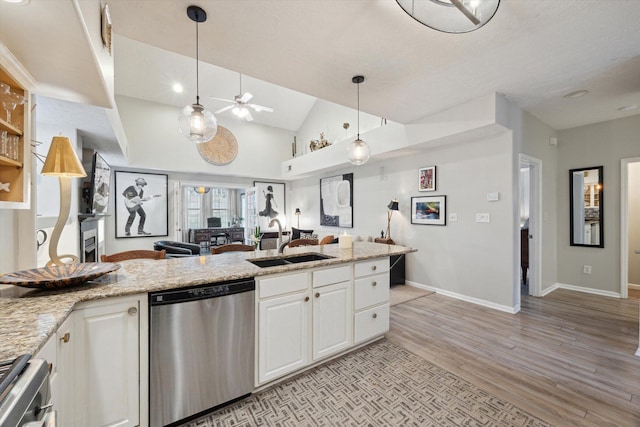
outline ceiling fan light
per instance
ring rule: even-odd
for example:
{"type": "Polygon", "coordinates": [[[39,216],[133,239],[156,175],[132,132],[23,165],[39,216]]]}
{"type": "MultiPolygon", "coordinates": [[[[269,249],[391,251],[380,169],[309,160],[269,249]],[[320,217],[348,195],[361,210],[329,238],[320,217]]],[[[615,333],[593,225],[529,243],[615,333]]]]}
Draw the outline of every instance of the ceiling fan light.
{"type": "Polygon", "coordinates": [[[214,115],[208,110],[198,103],[187,106],[183,109],[178,121],[181,134],[191,141],[199,143],[209,141],[216,135],[217,129],[217,121],[214,115]]]}
{"type": "Polygon", "coordinates": [[[370,156],[370,149],[368,144],[364,141],[358,138],[351,143],[348,148],[348,157],[351,164],[356,165],[363,165],[369,160],[370,156]]]}
{"type": "Polygon", "coordinates": [[[396,0],[397,4],[409,15],[417,21],[426,26],[438,31],[449,33],[464,33],[473,31],[483,26],[493,18],[500,4],[500,0],[396,0]]]}

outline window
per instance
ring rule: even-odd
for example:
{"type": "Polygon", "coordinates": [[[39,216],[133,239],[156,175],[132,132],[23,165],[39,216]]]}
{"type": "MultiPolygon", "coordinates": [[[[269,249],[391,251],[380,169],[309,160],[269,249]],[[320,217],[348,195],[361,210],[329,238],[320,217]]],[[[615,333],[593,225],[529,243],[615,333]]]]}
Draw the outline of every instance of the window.
{"type": "MultiPolygon", "coordinates": [[[[210,190],[202,195],[194,190],[196,186],[185,185],[183,189],[183,227],[185,234],[190,229],[198,229],[207,228],[211,218],[220,218],[220,227],[225,228],[242,224],[241,220],[244,216],[240,211],[242,208],[242,198],[244,195],[244,189],[239,189],[219,187],[206,187],[210,190]]],[[[217,220],[215,221],[217,227],[217,220]]]]}

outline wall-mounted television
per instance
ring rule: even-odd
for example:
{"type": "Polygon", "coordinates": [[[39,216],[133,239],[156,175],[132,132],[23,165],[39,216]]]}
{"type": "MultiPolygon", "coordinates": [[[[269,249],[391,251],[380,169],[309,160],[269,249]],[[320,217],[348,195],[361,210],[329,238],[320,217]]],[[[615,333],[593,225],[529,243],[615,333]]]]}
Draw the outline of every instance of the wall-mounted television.
{"type": "Polygon", "coordinates": [[[99,153],[95,151],[93,158],[88,205],[88,213],[96,215],[103,215],[107,213],[109,201],[110,187],[110,181],[111,169],[109,165],[99,153]]]}

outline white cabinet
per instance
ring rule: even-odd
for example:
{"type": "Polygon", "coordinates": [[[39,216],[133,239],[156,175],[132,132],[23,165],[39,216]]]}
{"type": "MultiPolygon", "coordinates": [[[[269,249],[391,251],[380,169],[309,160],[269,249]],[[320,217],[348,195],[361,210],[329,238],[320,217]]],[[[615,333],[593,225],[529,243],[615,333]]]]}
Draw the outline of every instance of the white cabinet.
{"type": "Polygon", "coordinates": [[[378,259],[358,262],[354,264],[354,338],[354,344],[358,344],[384,334],[389,330],[389,257],[378,259]]]}
{"type": "Polygon", "coordinates": [[[139,322],[140,300],[129,298],[116,302],[107,300],[104,304],[95,304],[75,311],[76,323],[76,341],[74,345],[76,352],[76,398],[83,402],[76,414],[76,425],[89,426],[139,426],[140,365],[139,348],[139,322]]]}
{"type": "Polygon", "coordinates": [[[351,264],[343,266],[330,268],[313,271],[312,275],[313,291],[313,338],[312,353],[314,361],[339,352],[351,346],[352,342],[352,307],[351,264]]]}
{"type": "Polygon", "coordinates": [[[309,292],[305,291],[286,295],[260,301],[258,305],[258,334],[259,338],[258,349],[258,383],[262,383],[300,369],[308,364],[309,311],[310,303],[309,292]]]}

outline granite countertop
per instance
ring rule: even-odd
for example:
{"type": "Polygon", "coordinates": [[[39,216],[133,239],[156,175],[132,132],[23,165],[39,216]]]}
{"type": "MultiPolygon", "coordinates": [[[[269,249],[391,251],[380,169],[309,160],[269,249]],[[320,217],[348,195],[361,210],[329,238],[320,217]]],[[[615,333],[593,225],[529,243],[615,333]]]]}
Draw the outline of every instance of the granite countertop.
{"type": "Polygon", "coordinates": [[[409,253],[417,250],[407,247],[355,241],[352,249],[339,249],[338,244],[307,247],[287,248],[286,254],[319,253],[335,257],[324,260],[264,268],[258,267],[245,260],[257,258],[270,258],[280,256],[275,249],[252,252],[231,252],[217,255],[153,260],[142,259],[120,262],[121,268],[98,279],[81,285],[57,290],[44,290],[0,285],[0,361],[9,360],[26,353],[35,354],[62,323],[78,303],[112,297],[138,294],[167,289],[280,273],[297,270],[335,265],[355,261],[409,253]]]}

